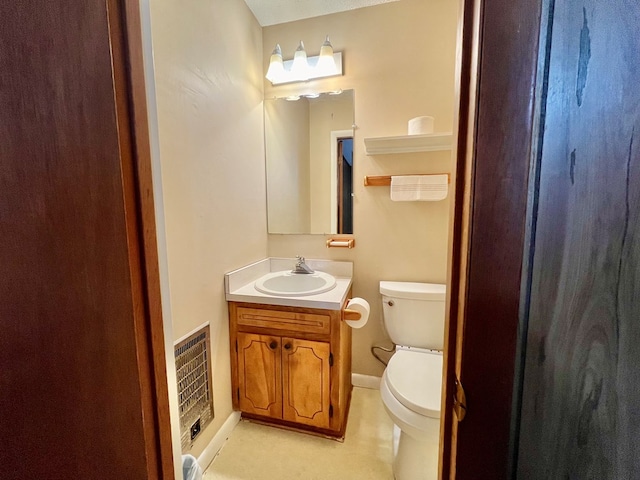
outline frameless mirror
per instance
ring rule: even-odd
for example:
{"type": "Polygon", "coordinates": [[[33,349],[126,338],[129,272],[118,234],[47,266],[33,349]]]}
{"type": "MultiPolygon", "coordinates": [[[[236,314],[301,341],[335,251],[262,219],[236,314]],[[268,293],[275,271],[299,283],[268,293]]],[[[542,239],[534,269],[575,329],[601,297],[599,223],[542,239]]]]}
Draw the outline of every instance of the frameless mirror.
{"type": "Polygon", "coordinates": [[[352,194],[354,102],[354,90],[343,91],[296,97],[265,99],[265,143],[267,188],[268,232],[275,234],[353,234],[353,203],[352,194]]]}

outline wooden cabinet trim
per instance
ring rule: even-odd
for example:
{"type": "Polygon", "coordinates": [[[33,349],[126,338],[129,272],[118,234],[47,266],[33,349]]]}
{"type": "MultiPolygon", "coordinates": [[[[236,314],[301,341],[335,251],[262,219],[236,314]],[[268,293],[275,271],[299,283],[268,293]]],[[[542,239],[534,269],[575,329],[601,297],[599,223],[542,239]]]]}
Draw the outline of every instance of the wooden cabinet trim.
{"type": "Polygon", "coordinates": [[[241,307],[237,309],[237,322],[239,327],[255,327],[268,328],[272,330],[284,330],[296,332],[307,333],[329,334],[330,330],[330,316],[309,313],[263,310],[261,309],[241,307]]]}

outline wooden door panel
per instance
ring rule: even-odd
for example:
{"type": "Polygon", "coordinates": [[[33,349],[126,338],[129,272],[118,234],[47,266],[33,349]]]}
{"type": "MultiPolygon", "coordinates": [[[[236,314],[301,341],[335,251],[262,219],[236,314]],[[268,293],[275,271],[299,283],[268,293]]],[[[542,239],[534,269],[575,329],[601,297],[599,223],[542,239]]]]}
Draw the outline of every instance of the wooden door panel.
{"type": "Polygon", "coordinates": [[[282,392],[280,344],[281,339],[277,337],[252,334],[239,332],[238,337],[238,371],[239,405],[241,410],[249,413],[277,418],[282,418],[282,392]]]}
{"type": "Polygon", "coordinates": [[[321,428],[329,428],[330,390],[330,345],[326,343],[287,338],[283,338],[282,362],[283,368],[283,419],[290,421],[321,428]]]}
{"type": "Polygon", "coordinates": [[[549,62],[549,82],[540,172],[536,229],[533,247],[533,261],[518,454],[518,478],[595,478],[603,480],[640,478],[640,460],[636,447],[640,432],[640,301],[637,294],[640,289],[640,91],[638,87],[640,6],[639,2],[580,0],[555,2],[549,62]]]}

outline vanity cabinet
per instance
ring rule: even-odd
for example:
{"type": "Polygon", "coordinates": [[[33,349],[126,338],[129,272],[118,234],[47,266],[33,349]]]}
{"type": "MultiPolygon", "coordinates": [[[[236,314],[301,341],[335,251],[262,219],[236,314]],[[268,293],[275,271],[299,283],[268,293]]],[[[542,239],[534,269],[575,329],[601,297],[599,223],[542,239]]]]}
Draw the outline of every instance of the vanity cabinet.
{"type": "Polygon", "coordinates": [[[342,310],[328,310],[229,302],[232,376],[234,407],[242,412],[243,416],[288,427],[309,430],[336,437],[343,437],[351,393],[351,330],[342,319],[342,310]]]}

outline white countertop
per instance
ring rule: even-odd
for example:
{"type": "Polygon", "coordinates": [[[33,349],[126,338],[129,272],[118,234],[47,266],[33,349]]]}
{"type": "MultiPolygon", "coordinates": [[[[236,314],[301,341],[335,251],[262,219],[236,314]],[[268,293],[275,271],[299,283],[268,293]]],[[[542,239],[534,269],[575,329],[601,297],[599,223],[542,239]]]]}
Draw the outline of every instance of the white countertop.
{"type": "Polygon", "coordinates": [[[352,283],[353,267],[352,262],[345,262],[315,259],[307,259],[305,263],[313,269],[331,274],[336,278],[336,285],[333,289],[320,294],[305,296],[276,296],[260,292],[254,286],[256,280],[268,273],[287,270],[291,270],[295,264],[296,258],[282,258],[270,257],[225,274],[225,296],[227,301],[298,307],[314,308],[332,310],[341,310],[352,283]]]}

